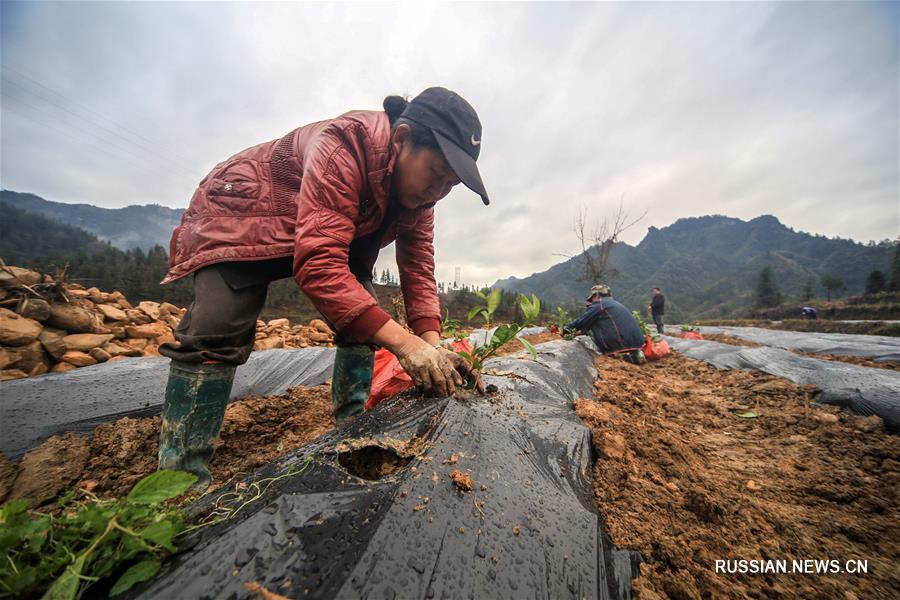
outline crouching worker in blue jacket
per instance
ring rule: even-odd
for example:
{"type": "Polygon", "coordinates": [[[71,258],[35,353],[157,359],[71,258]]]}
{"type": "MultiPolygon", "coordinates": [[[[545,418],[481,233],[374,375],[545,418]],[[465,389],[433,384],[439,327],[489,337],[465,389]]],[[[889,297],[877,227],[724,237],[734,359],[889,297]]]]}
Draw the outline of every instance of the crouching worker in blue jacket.
{"type": "Polygon", "coordinates": [[[578,318],[563,328],[564,333],[584,332],[590,334],[599,351],[605,355],[625,353],[624,359],[635,364],[643,364],[646,360],[642,351],[645,340],[643,333],[631,312],[625,306],[613,299],[608,286],[600,284],[592,287],[586,311],[578,318]]]}

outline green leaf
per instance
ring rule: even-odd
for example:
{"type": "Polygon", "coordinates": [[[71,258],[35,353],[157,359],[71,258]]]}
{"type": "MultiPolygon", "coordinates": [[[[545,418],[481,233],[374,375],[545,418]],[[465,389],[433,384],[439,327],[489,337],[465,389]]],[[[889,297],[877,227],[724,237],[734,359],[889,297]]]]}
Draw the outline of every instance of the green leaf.
{"type": "Polygon", "coordinates": [[[68,566],[63,573],[54,581],[52,585],[42,597],[42,600],[75,600],[80,583],[80,577],[84,564],[85,557],[81,554],[73,564],[68,566]]]}
{"type": "Polygon", "coordinates": [[[734,413],[736,417],[751,419],[756,418],[760,416],[758,413],[751,411],[747,411],[749,412],[738,412],[734,413]]]}
{"type": "Polygon", "coordinates": [[[471,320],[483,310],[486,308],[483,306],[474,306],[467,314],[467,320],[471,320]]]}
{"type": "Polygon", "coordinates": [[[161,562],[154,560],[148,560],[134,564],[118,579],[109,592],[110,596],[116,596],[126,591],[138,583],[146,581],[155,576],[161,566],[161,562]]]}
{"type": "Polygon", "coordinates": [[[520,337],[521,338],[517,338],[525,347],[531,355],[533,359],[537,357],[537,351],[534,345],[525,339],[520,337]]]}
{"type": "Polygon", "coordinates": [[[196,475],[184,471],[160,470],[146,477],[137,483],[129,493],[126,499],[128,503],[141,504],[154,504],[182,495],[197,479],[196,475]]]}
{"type": "Polygon", "coordinates": [[[140,532],[140,536],[144,539],[158,546],[163,547],[172,552],[176,551],[175,546],[171,543],[178,530],[174,522],[168,520],[164,520],[152,524],[140,532]]]}
{"type": "Polygon", "coordinates": [[[495,288],[490,294],[487,298],[487,311],[489,314],[489,316],[494,316],[493,315],[499,306],[501,301],[502,290],[499,288],[495,288]]]}

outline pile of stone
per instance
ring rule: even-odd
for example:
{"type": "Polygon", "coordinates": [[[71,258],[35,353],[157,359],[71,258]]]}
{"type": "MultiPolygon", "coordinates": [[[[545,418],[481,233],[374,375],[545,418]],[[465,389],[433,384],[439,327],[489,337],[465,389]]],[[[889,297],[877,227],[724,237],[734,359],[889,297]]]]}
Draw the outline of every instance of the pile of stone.
{"type": "Polygon", "coordinates": [[[266,350],[276,348],[303,348],[313,346],[332,346],[334,342],[334,333],[326,323],[319,319],[312,319],[308,325],[297,325],[292,327],[288,319],[283,318],[267,321],[257,321],[256,340],[254,346],[254,351],[266,350]]]}
{"type": "Polygon", "coordinates": [[[155,356],[160,343],[175,341],[171,331],[178,325],[185,310],[166,302],[161,303],[145,301],[132,305],[120,291],[103,292],[95,287],[87,288],[77,284],[63,284],[55,281],[49,276],[22,268],[3,266],[0,270],[0,381],[39,375],[49,372],[63,372],[80,367],[137,356],[155,356]]]}
{"type": "MultiPolygon", "coordinates": [[[[17,267],[1,266],[0,271],[0,381],[66,371],[81,367],[137,356],[158,356],[159,344],[175,341],[172,332],[187,310],[165,302],[141,301],[134,307],[120,291],[103,292],[96,288],[58,282],[48,275],[17,267]]],[[[258,321],[254,350],[333,345],[334,334],[327,324],[316,318],[307,325],[291,326],[289,319],[258,321]]]]}

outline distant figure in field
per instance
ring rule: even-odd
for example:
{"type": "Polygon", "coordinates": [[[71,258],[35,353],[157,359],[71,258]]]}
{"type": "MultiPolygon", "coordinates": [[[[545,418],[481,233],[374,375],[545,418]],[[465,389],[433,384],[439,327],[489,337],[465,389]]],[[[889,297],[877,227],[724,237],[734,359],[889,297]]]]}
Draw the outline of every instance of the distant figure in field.
{"type": "Polygon", "coordinates": [[[579,317],[564,327],[564,333],[583,332],[590,334],[599,351],[604,354],[627,353],[626,359],[635,364],[641,364],[646,361],[642,349],[645,342],[643,333],[631,312],[624,305],[612,299],[609,286],[599,284],[592,287],[587,302],[587,310],[579,317]]]}
{"type": "Polygon", "coordinates": [[[665,298],[660,288],[658,287],[652,288],[653,296],[651,303],[648,307],[654,322],[660,335],[664,334],[664,327],[663,318],[665,311],[665,298]]]}
{"type": "Polygon", "coordinates": [[[801,310],[801,315],[805,318],[814,320],[817,319],[817,311],[814,307],[804,306],[801,310]]]}

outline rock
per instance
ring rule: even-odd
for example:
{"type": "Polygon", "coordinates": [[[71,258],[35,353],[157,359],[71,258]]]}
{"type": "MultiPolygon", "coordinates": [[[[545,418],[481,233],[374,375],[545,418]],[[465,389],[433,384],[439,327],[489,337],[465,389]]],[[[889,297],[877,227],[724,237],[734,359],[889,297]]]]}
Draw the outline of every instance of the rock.
{"type": "Polygon", "coordinates": [[[124,355],[117,355],[119,356],[114,356],[110,358],[107,362],[113,362],[127,359],[128,357],[124,355]]]}
{"type": "Polygon", "coordinates": [[[272,336],[256,342],[253,348],[254,351],[261,351],[278,348],[284,348],[284,339],[280,336],[272,336]]]}
{"type": "Polygon", "coordinates": [[[30,344],[19,347],[20,359],[15,365],[15,367],[30,374],[39,364],[44,364],[49,368],[50,362],[47,357],[40,342],[36,340],[30,344]]]}
{"type": "Polygon", "coordinates": [[[0,347],[0,369],[7,369],[16,363],[21,357],[20,351],[14,348],[6,347],[0,347]]]}
{"type": "Polygon", "coordinates": [[[619,460],[624,459],[626,451],[626,445],[624,437],[620,434],[608,432],[603,432],[601,439],[600,451],[603,456],[610,459],[619,460]]]}
{"type": "Polygon", "coordinates": [[[175,316],[181,315],[182,311],[178,307],[168,302],[164,302],[159,305],[160,313],[162,315],[169,314],[175,316]]]}
{"type": "Polygon", "coordinates": [[[307,337],[311,340],[317,342],[328,342],[332,341],[332,336],[318,331],[311,331],[307,337]]]}
{"type": "Polygon", "coordinates": [[[105,362],[111,358],[111,354],[99,347],[95,347],[89,351],[89,355],[93,358],[98,362],[105,362]]]}
{"type": "Polygon", "coordinates": [[[105,319],[109,321],[128,321],[128,316],[125,311],[111,304],[98,304],[97,309],[103,314],[105,319]]]}
{"type": "Polygon", "coordinates": [[[143,356],[160,356],[158,349],[159,345],[150,341],[145,347],[143,351],[143,356]]]}
{"type": "Polygon", "coordinates": [[[165,335],[155,338],[156,343],[159,345],[166,343],[175,343],[176,341],[175,337],[170,333],[168,333],[165,335]]]}
{"type": "Polygon", "coordinates": [[[814,416],[814,419],[824,424],[833,424],[838,423],[839,419],[837,415],[829,413],[822,413],[814,416]]]}
{"type": "Polygon", "coordinates": [[[110,333],[112,333],[116,339],[123,339],[127,337],[124,326],[111,326],[110,329],[110,333]]]}
{"type": "Polygon", "coordinates": [[[870,416],[858,416],[853,419],[855,425],[858,430],[867,433],[872,433],[878,431],[882,431],[884,428],[883,419],[875,414],[870,416]]]}
{"type": "Polygon", "coordinates": [[[160,312],[159,303],[150,301],[143,301],[138,304],[138,309],[142,311],[147,315],[153,320],[156,320],[160,318],[160,312]]]}
{"type": "Polygon", "coordinates": [[[51,326],[59,328],[72,333],[88,333],[94,331],[95,322],[92,313],[84,308],[70,303],[55,303],[51,305],[51,315],[46,323],[51,326]]]}
{"type": "Polygon", "coordinates": [[[27,298],[20,302],[15,311],[18,315],[38,321],[44,321],[50,317],[50,304],[43,299],[27,298]]]}
{"type": "Polygon", "coordinates": [[[60,360],[62,356],[68,349],[66,346],[64,339],[66,332],[62,330],[49,327],[45,327],[41,332],[38,338],[47,353],[55,359],[60,360]]]}
{"type": "Polygon", "coordinates": [[[35,320],[23,317],[10,310],[4,308],[0,308],[0,343],[9,346],[20,346],[29,344],[37,339],[42,329],[42,325],[35,320]]]}
{"type": "Polygon", "coordinates": [[[9,500],[22,499],[30,499],[32,506],[53,497],[71,483],[78,479],[86,465],[90,455],[90,442],[85,438],[69,433],[62,436],[53,436],[24,456],[18,467],[18,472],[9,496],[9,500]]]}
{"type": "Polygon", "coordinates": [[[753,480],[751,479],[746,482],[746,488],[752,491],[757,491],[763,488],[762,487],[762,486],[753,480]]]}
{"type": "Polygon", "coordinates": [[[87,333],[83,334],[78,334],[68,335],[63,338],[67,351],[76,351],[87,352],[92,349],[103,345],[115,337],[111,334],[94,334],[87,333]]]}
{"type": "Polygon", "coordinates": [[[116,303],[121,309],[126,310],[132,310],[136,308],[129,302],[125,299],[123,298],[121,299],[116,300],[116,303]]]}
{"type": "Polygon", "coordinates": [[[0,381],[5,381],[23,378],[27,377],[29,375],[27,373],[19,369],[6,369],[4,370],[0,370],[0,381]]]}
{"type": "Polygon", "coordinates": [[[169,314],[170,315],[164,315],[159,319],[172,329],[174,330],[179,326],[181,318],[177,316],[169,314]]]}
{"type": "Polygon", "coordinates": [[[75,289],[71,288],[66,290],[66,295],[70,298],[82,299],[90,296],[90,293],[83,289],[75,289]]]}
{"type": "Polygon", "coordinates": [[[50,373],[62,373],[77,369],[75,365],[65,362],[59,362],[50,369],[50,373]]]}
{"type": "Polygon", "coordinates": [[[154,321],[147,314],[140,310],[136,309],[125,310],[128,320],[132,323],[136,325],[144,325],[152,323],[154,321]]]}
{"type": "Polygon", "coordinates": [[[327,334],[332,337],[334,334],[333,330],[323,321],[319,319],[314,319],[310,321],[309,326],[313,328],[321,333],[327,334]]]}
{"type": "Polygon", "coordinates": [[[158,322],[148,324],[125,327],[126,333],[130,338],[142,338],[151,339],[170,334],[170,329],[165,325],[158,322]]]}
{"type": "Polygon", "coordinates": [[[45,374],[49,372],[49,363],[45,362],[40,362],[28,373],[28,377],[33,377],[45,374]]]}
{"type": "Polygon", "coordinates": [[[278,319],[273,319],[268,322],[267,327],[272,328],[289,328],[290,324],[289,319],[285,318],[280,318],[278,319]]]}
{"type": "Polygon", "coordinates": [[[7,266],[0,269],[0,287],[13,288],[21,287],[23,285],[32,286],[41,282],[42,278],[40,274],[34,271],[14,266],[7,266]]]}
{"type": "Polygon", "coordinates": [[[146,347],[150,340],[146,338],[129,338],[125,340],[126,344],[131,347],[140,351],[141,351],[146,347]]]}
{"type": "Polygon", "coordinates": [[[121,301],[126,299],[123,293],[118,290],[109,293],[109,297],[112,302],[116,302],[121,301]]]}
{"type": "Polygon", "coordinates": [[[62,360],[78,367],[82,367],[97,364],[97,360],[96,360],[88,354],[80,351],[68,351],[63,355],[62,360]]]}
{"type": "Polygon", "coordinates": [[[125,344],[110,341],[101,348],[113,358],[120,356],[128,357],[131,356],[141,356],[141,350],[125,344]]]}

